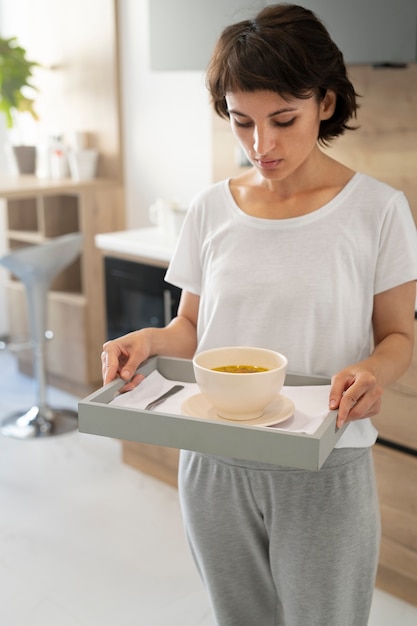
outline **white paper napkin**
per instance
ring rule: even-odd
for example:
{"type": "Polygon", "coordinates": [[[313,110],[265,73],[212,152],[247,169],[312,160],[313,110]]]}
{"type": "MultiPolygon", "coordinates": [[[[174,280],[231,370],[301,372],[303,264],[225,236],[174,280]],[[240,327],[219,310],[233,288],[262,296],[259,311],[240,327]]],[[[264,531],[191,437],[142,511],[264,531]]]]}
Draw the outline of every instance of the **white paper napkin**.
{"type": "Polygon", "coordinates": [[[143,410],[151,402],[177,384],[183,385],[184,389],[172,396],[168,398],[154,410],[158,412],[181,415],[181,405],[187,398],[200,392],[196,383],[186,383],[182,381],[174,381],[164,378],[156,369],[131,391],[116,396],[110,404],[115,404],[126,407],[135,408],[143,410]]]}
{"type": "Polygon", "coordinates": [[[284,422],[271,426],[271,428],[309,434],[314,434],[321,425],[329,412],[328,404],[329,400],[330,385],[298,386],[284,386],[281,393],[292,400],[295,406],[295,412],[293,416],[284,422]]]}
{"type": "MultiPolygon", "coordinates": [[[[284,386],[281,393],[293,401],[295,406],[295,412],[293,416],[284,422],[271,427],[279,430],[312,434],[319,428],[329,411],[328,404],[330,385],[319,385],[317,386],[284,386]]],[[[116,396],[110,404],[143,410],[147,404],[170,389],[175,384],[182,384],[185,389],[170,397],[154,410],[158,412],[181,415],[181,404],[188,398],[200,392],[197,383],[185,383],[181,381],[168,380],[155,370],[149,375],[133,390],[116,396]]]]}

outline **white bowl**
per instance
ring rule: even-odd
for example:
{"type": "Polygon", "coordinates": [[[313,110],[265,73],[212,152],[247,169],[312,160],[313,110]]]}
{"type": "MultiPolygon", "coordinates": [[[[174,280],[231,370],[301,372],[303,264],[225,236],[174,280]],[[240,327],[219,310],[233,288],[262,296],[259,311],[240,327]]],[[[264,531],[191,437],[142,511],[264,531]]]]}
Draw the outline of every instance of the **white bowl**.
{"type": "Polygon", "coordinates": [[[266,406],[279,395],[284,384],[288,361],[283,354],[271,350],[254,347],[223,347],[212,349],[198,353],[193,360],[193,365],[195,378],[201,392],[213,406],[220,417],[233,420],[247,420],[254,419],[262,415],[266,406]],[[267,371],[252,373],[233,373],[213,370],[213,368],[230,365],[246,365],[265,368],[267,371]]]}

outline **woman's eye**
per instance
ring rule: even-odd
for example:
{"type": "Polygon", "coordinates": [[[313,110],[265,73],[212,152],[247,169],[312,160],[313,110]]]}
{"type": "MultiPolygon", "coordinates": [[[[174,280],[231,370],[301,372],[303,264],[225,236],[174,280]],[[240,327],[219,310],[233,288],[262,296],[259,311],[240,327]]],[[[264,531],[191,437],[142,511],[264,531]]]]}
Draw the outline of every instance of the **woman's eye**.
{"type": "Polygon", "coordinates": [[[233,124],[237,127],[244,128],[248,128],[252,126],[252,122],[242,122],[235,119],[233,119],[233,124]]]}
{"type": "Polygon", "coordinates": [[[283,122],[275,121],[274,124],[279,127],[287,127],[291,126],[295,122],[295,118],[291,118],[290,120],[283,122]]]}
{"type": "MultiPolygon", "coordinates": [[[[242,121],[232,118],[232,122],[235,127],[240,128],[250,128],[254,125],[252,121],[248,121],[246,122],[242,121]]],[[[292,126],[295,121],[295,117],[287,121],[283,122],[281,122],[277,120],[273,120],[272,122],[274,126],[282,128],[292,126]]]]}

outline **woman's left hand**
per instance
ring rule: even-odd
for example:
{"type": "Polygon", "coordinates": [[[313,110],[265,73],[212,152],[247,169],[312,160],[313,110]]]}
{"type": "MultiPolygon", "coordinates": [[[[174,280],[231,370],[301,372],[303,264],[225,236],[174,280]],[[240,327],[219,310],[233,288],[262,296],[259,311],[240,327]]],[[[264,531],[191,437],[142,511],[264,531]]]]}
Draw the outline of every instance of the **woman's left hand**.
{"type": "Polygon", "coordinates": [[[329,395],[329,408],[332,410],[338,409],[337,425],[340,429],[347,421],[357,420],[377,415],[381,409],[383,389],[373,373],[357,365],[346,368],[332,377],[330,394],[329,395]]]}
{"type": "Polygon", "coordinates": [[[366,359],[348,367],[333,376],[329,398],[329,409],[338,409],[337,427],[341,427],[346,422],[377,415],[381,409],[383,388],[397,380],[405,372],[411,361],[413,347],[416,289],[415,280],[374,295],[373,332],[375,346],[371,355],[366,359]]]}

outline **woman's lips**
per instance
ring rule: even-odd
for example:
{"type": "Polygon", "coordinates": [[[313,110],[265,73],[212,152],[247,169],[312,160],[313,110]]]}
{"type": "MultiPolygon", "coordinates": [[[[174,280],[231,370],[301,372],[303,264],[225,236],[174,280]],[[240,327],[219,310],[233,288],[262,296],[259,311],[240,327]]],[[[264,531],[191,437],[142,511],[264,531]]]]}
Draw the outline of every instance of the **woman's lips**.
{"type": "Polygon", "coordinates": [[[281,159],[270,160],[256,159],[257,164],[263,169],[273,169],[277,167],[280,163],[281,159]]]}

